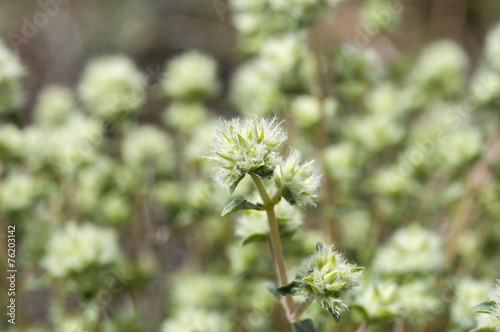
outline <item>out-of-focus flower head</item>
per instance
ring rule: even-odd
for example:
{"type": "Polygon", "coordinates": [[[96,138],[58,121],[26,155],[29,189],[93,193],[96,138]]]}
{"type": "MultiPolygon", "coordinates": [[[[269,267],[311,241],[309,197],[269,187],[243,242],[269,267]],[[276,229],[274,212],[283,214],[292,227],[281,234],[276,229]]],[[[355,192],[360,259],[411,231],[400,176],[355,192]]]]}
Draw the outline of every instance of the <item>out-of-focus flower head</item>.
{"type": "Polygon", "coordinates": [[[463,49],[458,45],[451,41],[444,40],[436,42],[427,47],[423,52],[418,62],[409,77],[409,85],[415,85],[431,94],[437,93],[446,96],[454,96],[463,90],[465,82],[468,59],[463,49]]]}
{"type": "Polygon", "coordinates": [[[395,233],[386,246],[380,249],[375,258],[374,263],[374,270],[386,275],[399,275],[411,277],[413,275],[423,275],[441,270],[443,266],[442,243],[441,239],[434,233],[424,229],[417,225],[411,227],[399,230],[395,233]]]}
{"type": "Polygon", "coordinates": [[[23,95],[20,83],[21,78],[25,75],[25,70],[16,54],[8,48],[4,43],[0,41],[0,114],[7,112],[13,111],[22,104],[23,99],[23,95]]]}
{"type": "Polygon", "coordinates": [[[70,113],[74,111],[76,108],[72,91],[69,88],[61,86],[49,86],[42,91],[38,97],[36,105],[34,109],[34,115],[36,123],[46,127],[58,126],[64,124],[70,113]]]}
{"type": "Polygon", "coordinates": [[[464,279],[460,279],[456,286],[455,293],[456,295],[455,300],[452,304],[451,309],[451,321],[463,329],[469,329],[475,325],[475,314],[469,309],[487,297],[491,286],[486,282],[478,281],[468,278],[464,279]]]}
{"type": "Polygon", "coordinates": [[[160,87],[164,95],[172,99],[191,100],[197,100],[209,98],[216,96],[220,89],[220,84],[217,79],[217,66],[215,61],[209,57],[197,51],[189,51],[170,61],[167,66],[164,79],[163,79],[160,87]]]}
{"type": "Polygon", "coordinates": [[[145,94],[146,80],[144,75],[138,70],[133,62],[129,58],[122,56],[109,56],[96,59],[89,63],[85,69],[82,79],[79,86],[79,95],[88,112],[101,118],[112,120],[117,120],[120,116],[136,113],[145,101],[145,94]]]}
{"type": "Polygon", "coordinates": [[[0,208],[4,211],[25,211],[31,207],[40,191],[40,187],[37,180],[32,175],[16,172],[10,174],[2,180],[2,185],[0,188],[0,208]]]}
{"type": "Polygon", "coordinates": [[[486,41],[485,56],[487,60],[496,70],[500,72],[500,24],[496,25],[488,34],[486,41]]]}
{"type": "Polygon", "coordinates": [[[281,163],[277,168],[274,175],[274,181],[277,188],[280,189],[282,197],[286,199],[291,205],[297,205],[302,208],[316,205],[315,201],[318,197],[317,192],[320,182],[320,178],[314,171],[312,166],[313,160],[302,165],[300,153],[296,150],[292,150],[286,160],[281,163]]]}
{"type": "Polygon", "coordinates": [[[473,110],[482,107],[486,105],[492,105],[500,99],[500,70],[498,72],[487,70],[480,70],[474,77],[471,84],[470,92],[471,96],[465,101],[469,103],[465,105],[473,110]]]}
{"type": "Polygon", "coordinates": [[[232,103],[237,107],[242,114],[249,114],[261,116],[265,116],[280,111],[285,103],[284,97],[281,92],[278,80],[274,79],[264,72],[261,69],[254,60],[242,66],[237,70],[232,79],[231,84],[230,98],[232,103]]]}
{"type": "Polygon", "coordinates": [[[145,169],[149,167],[153,170],[164,174],[172,171],[175,166],[174,161],[174,154],[172,141],[168,134],[155,127],[147,125],[143,125],[130,130],[125,137],[122,144],[122,155],[124,163],[136,170],[145,169]]]}
{"type": "Polygon", "coordinates": [[[378,281],[378,280],[366,285],[361,284],[359,293],[357,295],[355,301],[356,306],[363,308],[363,313],[367,316],[366,318],[370,320],[379,320],[388,319],[398,315],[401,310],[401,306],[397,299],[398,285],[391,281],[378,281]]]}
{"type": "Polygon", "coordinates": [[[350,142],[344,142],[337,145],[331,145],[324,151],[323,156],[325,166],[330,177],[342,183],[346,183],[353,179],[357,172],[357,154],[355,145],[350,142]]]}
{"type": "Polygon", "coordinates": [[[370,150],[377,151],[381,149],[398,143],[403,137],[405,133],[403,126],[397,121],[389,116],[374,115],[370,115],[365,117],[352,119],[346,130],[347,137],[351,137],[370,150]]]}
{"type": "Polygon", "coordinates": [[[176,102],[171,104],[168,108],[162,115],[163,120],[166,125],[173,128],[186,135],[191,134],[200,126],[205,122],[208,116],[208,112],[202,104],[198,103],[190,103],[176,102]]]}
{"type": "Polygon", "coordinates": [[[63,228],[55,232],[51,237],[48,243],[46,254],[42,261],[42,265],[50,276],[57,278],[63,278],[73,274],[81,273],[91,266],[98,266],[102,267],[117,262],[120,256],[117,234],[111,230],[98,227],[88,223],[80,225],[70,222],[63,228]]]}
{"type": "Polygon", "coordinates": [[[207,332],[228,332],[232,331],[231,325],[227,319],[221,315],[215,312],[210,312],[202,309],[190,308],[186,308],[181,311],[174,317],[166,321],[162,326],[161,332],[198,332],[202,331],[207,332]]]}
{"type": "Polygon", "coordinates": [[[306,127],[310,127],[316,125],[320,121],[321,117],[321,107],[323,107],[325,115],[325,120],[333,118],[334,115],[337,109],[337,104],[335,100],[331,98],[325,99],[322,105],[319,99],[313,96],[309,95],[302,95],[295,98],[292,102],[290,106],[290,110],[291,114],[298,124],[299,126],[306,127]]]}
{"type": "Polygon", "coordinates": [[[213,175],[215,179],[222,187],[227,189],[232,193],[238,184],[248,172],[263,178],[271,178],[275,168],[281,159],[280,151],[282,146],[287,139],[287,135],[281,127],[281,122],[277,118],[265,119],[264,118],[242,119],[237,118],[229,121],[225,120],[221,120],[215,131],[211,144],[211,150],[207,158],[215,161],[213,175]]]}
{"type": "Polygon", "coordinates": [[[483,143],[481,132],[478,128],[470,126],[462,126],[445,135],[443,139],[437,147],[437,157],[447,166],[451,168],[459,167],[476,157],[481,151],[483,143]]]}

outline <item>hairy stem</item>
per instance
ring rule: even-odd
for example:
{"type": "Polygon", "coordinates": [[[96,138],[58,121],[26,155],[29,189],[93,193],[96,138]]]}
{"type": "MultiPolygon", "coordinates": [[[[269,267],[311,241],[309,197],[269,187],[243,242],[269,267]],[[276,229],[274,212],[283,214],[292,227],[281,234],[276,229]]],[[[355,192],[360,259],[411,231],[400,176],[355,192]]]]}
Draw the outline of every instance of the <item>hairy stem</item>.
{"type": "MultiPolygon", "coordinates": [[[[288,283],[286,274],[286,270],[281,240],[277,221],[274,210],[275,203],[271,199],[261,179],[253,175],[252,174],[252,179],[263,201],[264,207],[267,214],[269,224],[271,248],[273,259],[276,270],[278,281],[280,287],[288,283]]],[[[287,317],[290,321],[291,314],[295,309],[294,303],[291,297],[282,297],[282,301],[286,312],[287,317]]]]}
{"type": "Polygon", "coordinates": [[[302,315],[312,302],[312,300],[310,299],[306,299],[304,302],[299,305],[291,315],[290,318],[291,321],[294,322],[299,320],[301,315],[302,315]]]}
{"type": "Polygon", "coordinates": [[[364,323],[358,327],[359,328],[355,331],[358,332],[365,332],[367,329],[369,325],[369,324],[370,323],[366,322],[364,323]]]}

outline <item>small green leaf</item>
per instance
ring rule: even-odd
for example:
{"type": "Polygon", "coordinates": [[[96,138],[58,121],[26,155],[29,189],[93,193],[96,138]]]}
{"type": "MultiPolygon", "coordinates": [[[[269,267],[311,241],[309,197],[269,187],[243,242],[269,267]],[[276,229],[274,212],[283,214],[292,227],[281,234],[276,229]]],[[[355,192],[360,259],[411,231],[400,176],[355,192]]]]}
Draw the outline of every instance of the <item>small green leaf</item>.
{"type": "Polygon", "coordinates": [[[488,301],[481,303],[472,307],[471,310],[475,313],[483,313],[492,314],[492,312],[496,311],[498,306],[496,302],[494,301],[488,301]]]}
{"type": "Polygon", "coordinates": [[[278,283],[274,281],[270,281],[266,282],[266,288],[272,293],[275,298],[279,300],[281,296],[280,295],[276,290],[278,287],[278,283]]]}
{"type": "Polygon", "coordinates": [[[303,321],[293,323],[293,327],[295,331],[296,332],[315,332],[317,331],[312,320],[311,319],[307,319],[305,320],[301,320],[303,321]]]}
{"type": "Polygon", "coordinates": [[[293,281],[288,284],[278,288],[276,290],[278,293],[284,296],[291,296],[296,294],[297,293],[297,289],[295,289],[299,286],[299,282],[295,281],[293,281]]]}
{"type": "Polygon", "coordinates": [[[267,240],[268,237],[267,234],[261,234],[257,233],[259,234],[253,234],[249,236],[242,239],[241,245],[243,246],[250,243],[255,242],[261,242],[267,240]]]}
{"type": "Polygon", "coordinates": [[[330,312],[336,323],[339,323],[340,321],[340,314],[337,313],[333,311],[330,311],[330,312]]]}
{"type": "Polygon", "coordinates": [[[351,304],[350,307],[351,308],[358,310],[366,321],[367,320],[370,318],[367,311],[366,310],[362,305],[358,304],[351,304]]]}
{"type": "Polygon", "coordinates": [[[268,180],[271,179],[274,173],[274,168],[271,168],[263,166],[255,170],[251,171],[251,174],[255,175],[260,178],[264,180],[268,180]]]}
{"type": "Polygon", "coordinates": [[[236,199],[231,202],[225,207],[224,208],[220,216],[224,216],[231,213],[242,210],[253,209],[257,209],[256,205],[243,199],[236,199]]]}
{"type": "Polygon", "coordinates": [[[242,175],[233,181],[229,188],[230,194],[232,194],[236,188],[238,184],[242,181],[245,176],[245,174],[242,175]]]}
{"type": "Polygon", "coordinates": [[[292,206],[296,205],[297,201],[293,194],[288,186],[285,186],[281,188],[280,192],[282,197],[292,206]]]}
{"type": "Polygon", "coordinates": [[[479,327],[471,330],[468,332],[496,332],[496,329],[488,326],[482,326],[484,327],[479,327]]]}

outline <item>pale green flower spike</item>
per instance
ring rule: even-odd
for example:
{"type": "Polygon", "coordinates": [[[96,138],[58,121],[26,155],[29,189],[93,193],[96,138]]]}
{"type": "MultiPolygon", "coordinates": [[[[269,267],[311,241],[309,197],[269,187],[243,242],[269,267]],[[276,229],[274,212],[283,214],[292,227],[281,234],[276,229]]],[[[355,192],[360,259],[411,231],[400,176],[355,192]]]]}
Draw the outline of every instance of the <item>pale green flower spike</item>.
{"type": "Polygon", "coordinates": [[[287,138],[286,134],[280,126],[282,122],[276,118],[266,119],[260,118],[240,120],[239,118],[228,121],[222,119],[219,126],[215,131],[211,144],[212,149],[207,157],[209,159],[215,160],[216,164],[213,174],[214,179],[224,188],[227,188],[232,194],[238,184],[248,172],[264,179],[271,179],[275,168],[281,159],[280,150],[287,138]]]}
{"type": "Polygon", "coordinates": [[[335,320],[339,321],[340,314],[348,308],[346,299],[348,292],[358,285],[358,279],[362,274],[363,268],[347,262],[343,255],[335,250],[334,245],[328,245],[318,243],[315,254],[311,257],[306,259],[302,266],[296,272],[295,280],[277,290],[282,296],[300,295],[308,299],[314,300],[320,304],[324,310],[332,314],[335,320]]]}
{"type": "Polygon", "coordinates": [[[275,185],[281,190],[281,195],[292,205],[297,205],[302,208],[310,206],[315,206],[315,199],[318,197],[317,192],[320,182],[320,177],[313,172],[312,165],[313,161],[308,162],[305,164],[300,164],[301,157],[299,152],[296,150],[292,150],[289,156],[276,170],[274,176],[275,185]]]}

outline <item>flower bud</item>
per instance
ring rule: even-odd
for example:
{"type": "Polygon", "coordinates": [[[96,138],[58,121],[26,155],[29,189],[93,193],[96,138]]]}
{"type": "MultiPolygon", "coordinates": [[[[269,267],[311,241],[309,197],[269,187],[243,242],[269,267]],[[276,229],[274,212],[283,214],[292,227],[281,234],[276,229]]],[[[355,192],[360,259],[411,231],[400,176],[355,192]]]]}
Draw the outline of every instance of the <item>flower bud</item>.
{"type": "Polygon", "coordinates": [[[315,199],[318,197],[317,192],[320,182],[320,177],[314,173],[312,166],[313,160],[305,164],[300,164],[301,155],[297,150],[291,150],[289,157],[275,170],[274,180],[276,187],[280,189],[282,197],[286,199],[290,205],[297,205],[303,208],[310,206],[315,206],[315,199]]]}

